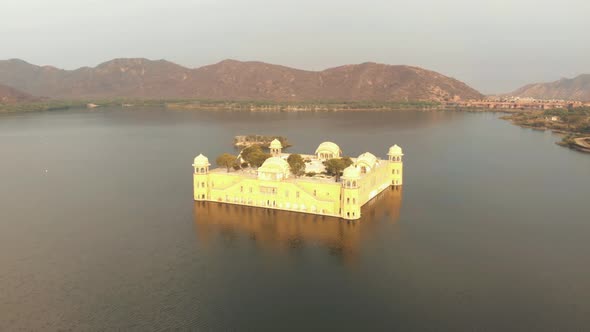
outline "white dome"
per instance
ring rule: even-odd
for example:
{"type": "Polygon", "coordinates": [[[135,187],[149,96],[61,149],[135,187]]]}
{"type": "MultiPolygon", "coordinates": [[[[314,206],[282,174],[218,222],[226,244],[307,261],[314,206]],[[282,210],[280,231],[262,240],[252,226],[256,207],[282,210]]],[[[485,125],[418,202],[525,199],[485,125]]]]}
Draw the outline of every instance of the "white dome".
{"type": "Polygon", "coordinates": [[[324,142],[320,144],[316,150],[316,153],[327,152],[332,154],[336,157],[340,157],[341,150],[338,145],[332,142],[324,142]]]}
{"type": "Polygon", "coordinates": [[[388,156],[397,155],[403,155],[403,152],[401,146],[400,148],[397,144],[389,148],[388,156]]]}
{"type": "Polygon", "coordinates": [[[287,161],[279,157],[271,157],[266,159],[264,163],[258,169],[258,179],[265,180],[280,180],[288,178],[290,173],[290,167],[287,161]]]}
{"type": "Polygon", "coordinates": [[[287,161],[279,157],[272,157],[267,159],[258,170],[260,172],[285,173],[287,173],[290,171],[290,167],[287,161]]]}
{"type": "Polygon", "coordinates": [[[198,166],[196,167],[205,166],[210,166],[208,158],[201,154],[200,154],[196,157],[195,157],[193,166],[198,166]]]}
{"type": "Polygon", "coordinates": [[[278,139],[274,139],[270,144],[270,148],[273,149],[282,149],[282,145],[278,139]]]}
{"type": "Polygon", "coordinates": [[[359,178],[361,174],[360,168],[354,165],[351,165],[344,169],[342,178],[347,179],[352,179],[359,178]]]}
{"type": "Polygon", "coordinates": [[[377,164],[377,157],[371,153],[369,152],[365,152],[358,157],[356,163],[357,165],[361,165],[367,166],[372,169],[373,167],[374,169],[376,162],[377,164]]]}

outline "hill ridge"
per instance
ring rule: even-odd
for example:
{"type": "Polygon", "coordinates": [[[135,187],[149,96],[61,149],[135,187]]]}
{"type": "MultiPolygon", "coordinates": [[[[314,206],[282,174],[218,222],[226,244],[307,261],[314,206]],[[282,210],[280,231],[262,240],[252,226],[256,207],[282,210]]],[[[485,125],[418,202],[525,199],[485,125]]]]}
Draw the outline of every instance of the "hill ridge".
{"type": "Polygon", "coordinates": [[[39,99],[32,96],[28,94],[18,90],[6,85],[0,84],[0,104],[11,104],[25,102],[38,101],[39,99]]]}
{"type": "Polygon", "coordinates": [[[327,100],[356,101],[439,101],[452,99],[457,96],[463,99],[481,98],[482,94],[460,81],[424,68],[402,65],[392,65],[373,62],[364,62],[360,64],[351,64],[328,68],[320,71],[311,71],[257,61],[244,61],[229,59],[196,68],[189,68],[163,59],[155,60],[144,58],[115,58],[92,67],[81,67],[77,69],[67,70],[49,66],[38,66],[19,59],[0,60],[0,83],[8,85],[32,95],[71,99],[125,97],[150,98],[195,98],[290,101],[327,100]]]}
{"type": "Polygon", "coordinates": [[[553,82],[535,83],[528,84],[510,93],[510,95],[520,97],[527,97],[539,99],[562,99],[567,100],[590,101],[590,74],[581,74],[573,78],[562,78],[553,82]]]}

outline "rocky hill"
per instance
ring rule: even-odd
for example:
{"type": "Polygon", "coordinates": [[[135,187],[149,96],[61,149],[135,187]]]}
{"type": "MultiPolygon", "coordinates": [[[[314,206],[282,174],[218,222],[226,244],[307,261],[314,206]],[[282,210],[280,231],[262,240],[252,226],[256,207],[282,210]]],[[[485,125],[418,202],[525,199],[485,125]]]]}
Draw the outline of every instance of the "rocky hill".
{"type": "Polygon", "coordinates": [[[479,98],[483,95],[461,82],[435,72],[416,67],[387,65],[374,63],[342,66],[321,71],[308,71],[258,62],[246,62],[226,60],[219,63],[194,69],[186,68],[164,60],[155,61],[144,59],[117,59],[103,63],[93,68],[85,67],[74,70],[64,70],[49,66],[36,66],[21,60],[0,60],[0,82],[34,95],[72,99],[125,97],[148,98],[191,98],[290,101],[358,101],[362,100],[381,101],[440,101],[458,96],[463,99],[479,98]]]}
{"type": "Polygon", "coordinates": [[[529,84],[511,93],[510,95],[522,97],[530,97],[540,99],[562,99],[569,100],[590,101],[590,74],[584,74],[571,79],[565,78],[554,82],[529,84]]]}
{"type": "Polygon", "coordinates": [[[29,102],[38,100],[38,99],[26,93],[17,90],[11,87],[4,85],[0,84],[0,104],[11,104],[23,102],[29,102]]]}

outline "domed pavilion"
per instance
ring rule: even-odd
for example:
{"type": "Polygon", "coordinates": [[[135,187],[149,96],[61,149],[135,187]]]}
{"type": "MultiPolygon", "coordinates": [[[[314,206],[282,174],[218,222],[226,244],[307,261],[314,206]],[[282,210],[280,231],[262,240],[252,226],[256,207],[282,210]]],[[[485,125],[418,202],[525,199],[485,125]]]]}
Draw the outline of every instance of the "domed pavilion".
{"type": "Polygon", "coordinates": [[[323,161],[335,158],[340,158],[342,153],[342,151],[338,145],[332,142],[322,142],[318,147],[315,152],[316,155],[318,159],[323,161]]]}
{"type": "Polygon", "coordinates": [[[287,161],[279,157],[271,157],[266,160],[258,170],[258,179],[265,180],[280,180],[288,178],[290,174],[290,167],[287,161]]]}

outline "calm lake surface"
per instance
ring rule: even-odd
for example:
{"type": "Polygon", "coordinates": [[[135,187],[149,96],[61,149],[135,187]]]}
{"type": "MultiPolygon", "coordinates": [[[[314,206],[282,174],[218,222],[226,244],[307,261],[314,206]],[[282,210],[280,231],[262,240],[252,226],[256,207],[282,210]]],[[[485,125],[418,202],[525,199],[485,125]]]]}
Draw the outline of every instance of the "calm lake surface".
{"type": "Polygon", "coordinates": [[[492,331],[590,330],[590,156],[554,145],[557,135],[518,128],[494,115],[451,112],[331,113],[257,113],[105,109],[0,115],[0,331],[31,330],[156,330],[179,329],[206,330],[309,330],[492,331]],[[201,152],[213,160],[222,152],[231,151],[234,134],[284,134],[294,145],[290,152],[311,152],[324,140],[336,141],[347,155],[356,156],[368,150],[384,158],[389,146],[397,143],[405,149],[404,190],[389,190],[363,209],[363,219],[357,222],[306,215],[192,202],[192,159],[201,152]]]}

